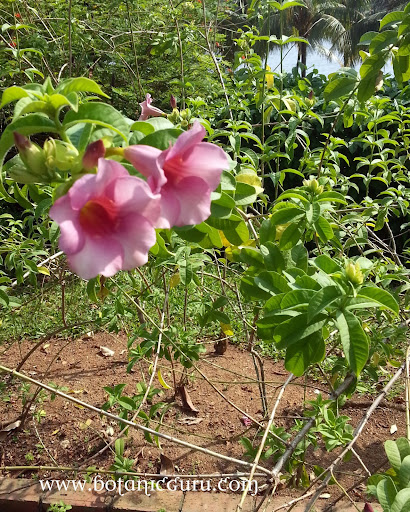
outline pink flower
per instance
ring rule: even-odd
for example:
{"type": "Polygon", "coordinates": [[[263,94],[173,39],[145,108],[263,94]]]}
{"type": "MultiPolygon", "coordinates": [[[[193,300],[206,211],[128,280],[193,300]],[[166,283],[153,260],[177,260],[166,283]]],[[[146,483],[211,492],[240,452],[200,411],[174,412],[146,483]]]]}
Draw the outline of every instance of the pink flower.
{"type": "Polygon", "coordinates": [[[150,116],[157,117],[166,115],[163,111],[157,108],[158,107],[151,106],[152,100],[151,96],[150,94],[146,94],[146,99],[144,102],[140,103],[141,109],[141,114],[138,120],[142,121],[147,119],[150,116]]]}
{"type": "Polygon", "coordinates": [[[66,253],[70,268],[84,279],[89,279],[101,274],[107,277],[111,276],[120,270],[129,270],[147,263],[149,249],[155,244],[156,236],[154,227],[160,213],[160,197],[154,194],[146,182],[139,178],[129,175],[128,171],[118,162],[99,158],[97,174],[88,174],[77,180],[66,194],[57,200],[50,210],[50,217],[59,224],[61,232],[59,243],[60,249],[66,253]]]}
{"type": "Polygon", "coordinates": [[[205,135],[205,130],[199,122],[195,122],[192,128],[179,136],[174,146],[162,151],[153,147],[144,145],[133,145],[124,149],[124,157],[131,162],[133,166],[145,176],[153,192],[161,194],[161,216],[156,227],[167,228],[174,226],[194,225],[202,222],[210,216],[211,192],[217,188],[223,170],[228,168],[228,161],[227,156],[221,148],[211,143],[201,142],[205,135]]]}

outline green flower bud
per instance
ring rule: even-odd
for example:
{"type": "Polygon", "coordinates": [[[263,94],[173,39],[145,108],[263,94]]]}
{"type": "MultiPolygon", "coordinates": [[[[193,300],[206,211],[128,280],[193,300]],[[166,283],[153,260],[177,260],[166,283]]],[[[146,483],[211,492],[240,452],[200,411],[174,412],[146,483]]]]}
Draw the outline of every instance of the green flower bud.
{"type": "Polygon", "coordinates": [[[190,118],[191,114],[191,113],[190,109],[185,109],[180,112],[180,114],[181,118],[185,120],[190,118]]]}
{"type": "Polygon", "coordinates": [[[179,111],[177,108],[174,108],[172,112],[172,113],[167,115],[168,121],[169,119],[172,123],[177,124],[179,120],[180,116],[179,111]]]}
{"type": "Polygon", "coordinates": [[[315,179],[312,179],[308,180],[303,180],[303,185],[308,188],[310,192],[311,192],[315,195],[319,195],[323,193],[324,189],[323,185],[319,185],[319,182],[315,179]]]}
{"type": "Polygon", "coordinates": [[[59,140],[49,139],[44,144],[44,152],[46,156],[46,164],[49,169],[57,168],[63,171],[68,171],[78,163],[79,158],[79,154],[76,148],[71,144],[59,140]]]}
{"type": "Polygon", "coordinates": [[[184,128],[188,127],[188,123],[189,124],[187,120],[183,119],[181,122],[181,127],[184,128]]]}
{"type": "Polygon", "coordinates": [[[364,280],[359,263],[353,264],[355,263],[350,262],[346,265],[345,269],[346,275],[348,279],[351,283],[355,285],[362,285],[364,280]]]}
{"type": "MultiPolygon", "coordinates": [[[[37,145],[33,143],[26,137],[16,132],[13,132],[14,141],[22,161],[26,167],[26,173],[28,173],[35,177],[39,177],[46,173],[46,157],[43,150],[37,145]]],[[[19,172],[20,175],[21,170],[19,172]]]]}

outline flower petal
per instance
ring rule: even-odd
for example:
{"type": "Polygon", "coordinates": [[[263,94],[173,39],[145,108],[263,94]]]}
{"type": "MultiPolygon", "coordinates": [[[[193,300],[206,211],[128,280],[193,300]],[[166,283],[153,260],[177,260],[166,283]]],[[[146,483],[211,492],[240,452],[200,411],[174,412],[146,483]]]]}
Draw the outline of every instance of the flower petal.
{"type": "Polygon", "coordinates": [[[185,158],[183,164],[184,169],[183,176],[195,176],[204,180],[212,191],[216,189],[220,182],[222,171],[228,169],[228,160],[226,154],[220,147],[210,143],[203,142],[194,146],[193,146],[191,150],[185,154],[187,158],[185,158]]]}
{"type": "Polygon", "coordinates": [[[158,192],[158,189],[163,186],[166,182],[165,174],[161,167],[159,166],[158,159],[162,152],[158,149],[147,145],[133,145],[124,149],[124,157],[142,174],[148,178],[147,181],[154,193],[158,192]]]}
{"type": "Polygon", "coordinates": [[[167,160],[182,156],[186,150],[190,149],[193,145],[198,144],[202,141],[206,134],[205,129],[197,120],[190,129],[180,135],[177,139],[173,147],[167,150],[167,160]]]}
{"type": "Polygon", "coordinates": [[[131,213],[123,218],[117,232],[118,239],[122,246],[124,258],[121,268],[125,270],[129,270],[145,264],[148,259],[148,251],[156,243],[156,234],[152,223],[143,216],[137,213],[131,213]]]}
{"type": "Polygon", "coordinates": [[[69,196],[65,195],[58,199],[51,208],[49,214],[50,218],[59,224],[61,234],[59,240],[59,248],[67,254],[71,254],[81,250],[85,242],[81,227],[79,223],[78,212],[73,210],[69,196]]]}
{"type": "Polygon", "coordinates": [[[126,215],[131,212],[137,213],[144,216],[154,225],[160,214],[160,196],[152,193],[151,189],[147,183],[138,177],[132,176],[122,178],[118,178],[112,186],[112,192],[109,193],[114,202],[121,211],[121,215],[126,215]]]}
{"type": "Polygon", "coordinates": [[[179,200],[172,185],[168,187],[166,186],[161,189],[161,211],[160,218],[156,221],[155,227],[163,229],[167,229],[178,224],[176,224],[180,215],[181,207],[179,200]]]}
{"type": "Polygon", "coordinates": [[[90,279],[95,277],[99,274],[110,277],[121,270],[124,258],[123,256],[124,252],[122,246],[116,239],[108,237],[92,237],[86,236],[83,248],[74,254],[66,255],[70,268],[83,279],[90,279]]]}
{"type": "Polygon", "coordinates": [[[171,226],[178,226],[193,225],[201,223],[210,216],[211,190],[203,179],[196,177],[189,177],[181,180],[176,184],[167,184],[163,187],[162,192],[161,209],[162,207],[161,215],[169,221],[171,226]],[[179,204],[179,212],[177,218],[174,219],[176,211],[170,200],[173,196],[176,198],[179,204]]]}

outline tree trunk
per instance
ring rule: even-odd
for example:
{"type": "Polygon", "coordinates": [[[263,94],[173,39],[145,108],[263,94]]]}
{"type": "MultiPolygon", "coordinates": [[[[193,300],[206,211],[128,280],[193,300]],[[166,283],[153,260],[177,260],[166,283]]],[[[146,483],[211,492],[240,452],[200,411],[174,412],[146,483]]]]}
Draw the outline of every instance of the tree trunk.
{"type": "Polygon", "coordinates": [[[302,69],[302,77],[304,78],[306,75],[306,71],[307,53],[307,44],[305,43],[301,43],[300,52],[301,50],[301,61],[302,65],[304,65],[302,69]]]}

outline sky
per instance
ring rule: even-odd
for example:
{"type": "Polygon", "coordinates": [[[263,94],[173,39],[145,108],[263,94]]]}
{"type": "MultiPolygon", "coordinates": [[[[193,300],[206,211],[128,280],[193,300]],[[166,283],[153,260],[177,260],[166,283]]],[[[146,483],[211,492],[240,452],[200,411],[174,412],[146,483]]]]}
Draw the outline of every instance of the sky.
{"type": "MultiPolygon", "coordinates": [[[[319,73],[324,74],[327,76],[331,73],[336,72],[343,64],[342,60],[338,61],[330,61],[320,54],[314,51],[308,49],[307,59],[308,73],[314,68],[318,69],[319,73]]],[[[295,65],[296,65],[298,52],[296,47],[284,49],[284,55],[286,55],[284,59],[283,66],[284,71],[290,72],[295,65]]],[[[268,64],[273,71],[280,72],[280,52],[276,50],[269,55],[268,64]]],[[[392,73],[392,68],[389,64],[383,71],[387,73],[392,73]]],[[[359,71],[360,64],[354,67],[359,71]]]]}

